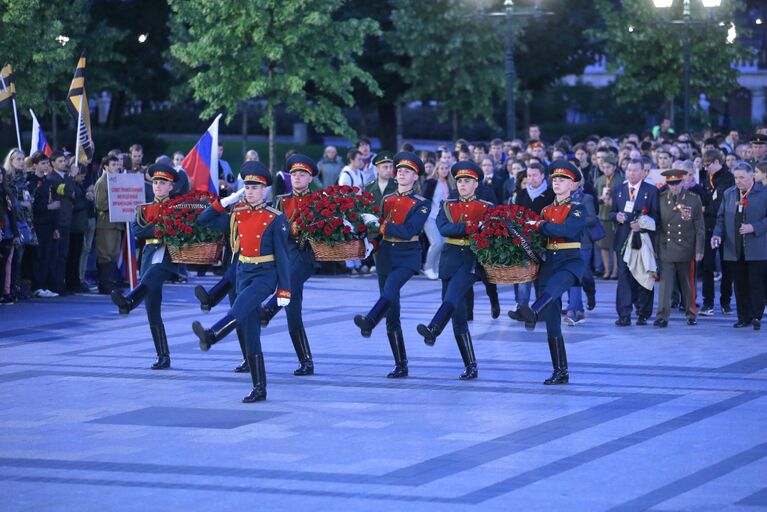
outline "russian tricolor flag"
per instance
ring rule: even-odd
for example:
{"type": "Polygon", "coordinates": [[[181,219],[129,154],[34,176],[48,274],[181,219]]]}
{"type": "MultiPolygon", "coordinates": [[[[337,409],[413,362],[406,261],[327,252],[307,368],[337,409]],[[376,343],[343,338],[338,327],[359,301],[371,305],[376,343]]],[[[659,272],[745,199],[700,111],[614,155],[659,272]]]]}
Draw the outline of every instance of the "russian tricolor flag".
{"type": "Polygon", "coordinates": [[[31,142],[30,155],[37,151],[42,151],[46,156],[50,156],[52,149],[48,143],[37,119],[31,108],[29,111],[32,117],[33,122],[31,142]]]}
{"type": "Polygon", "coordinates": [[[186,172],[190,179],[191,188],[195,190],[210,192],[218,194],[218,142],[219,120],[222,114],[219,114],[191,151],[185,157],[182,163],[182,167],[186,172]]]}

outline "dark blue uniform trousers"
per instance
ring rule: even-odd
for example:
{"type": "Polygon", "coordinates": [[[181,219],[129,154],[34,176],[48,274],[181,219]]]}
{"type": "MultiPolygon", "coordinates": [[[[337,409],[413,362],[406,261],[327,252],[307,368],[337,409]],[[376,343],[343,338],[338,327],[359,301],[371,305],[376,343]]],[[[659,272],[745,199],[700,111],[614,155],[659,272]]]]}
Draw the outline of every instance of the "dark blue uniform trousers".
{"type": "Polygon", "coordinates": [[[386,317],[386,326],[387,332],[389,332],[401,329],[400,312],[400,291],[404,284],[415,274],[411,269],[399,267],[400,268],[393,268],[391,272],[387,274],[379,274],[378,278],[381,297],[387,300],[390,305],[386,317]]]}
{"type": "Polygon", "coordinates": [[[261,304],[273,293],[277,285],[277,275],[273,264],[267,267],[261,264],[254,264],[238,262],[237,281],[237,295],[231,308],[228,313],[236,319],[238,326],[244,327],[244,332],[246,339],[247,351],[249,355],[256,355],[261,353],[260,331],[261,333],[260,312],[261,304]]]}
{"type": "Polygon", "coordinates": [[[541,314],[546,324],[547,334],[550,337],[562,337],[561,324],[561,314],[562,304],[561,297],[563,293],[567,291],[579,281],[574,274],[567,270],[561,269],[555,269],[553,265],[545,263],[542,265],[538,280],[539,289],[553,297],[552,301],[541,314]]]}
{"type": "Polygon", "coordinates": [[[469,332],[467,313],[466,294],[473,285],[479,279],[475,274],[460,270],[448,280],[442,280],[442,302],[452,304],[454,308],[451,319],[453,330],[455,335],[465,334],[469,332]]]}

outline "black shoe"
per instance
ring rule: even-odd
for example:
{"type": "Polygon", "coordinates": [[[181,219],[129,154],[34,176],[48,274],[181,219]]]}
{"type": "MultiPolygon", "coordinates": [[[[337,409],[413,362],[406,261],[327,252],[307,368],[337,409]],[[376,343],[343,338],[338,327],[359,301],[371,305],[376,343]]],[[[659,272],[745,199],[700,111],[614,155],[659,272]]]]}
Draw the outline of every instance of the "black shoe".
{"type": "Polygon", "coordinates": [[[469,380],[476,379],[478,375],[476,358],[470,333],[466,332],[466,333],[455,335],[456,342],[464,364],[464,372],[459,377],[460,380],[469,380]]]}
{"type": "Polygon", "coordinates": [[[249,372],[249,365],[247,359],[244,359],[241,364],[234,368],[234,372],[237,373],[244,373],[249,372]]]}
{"type": "Polygon", "coordinates": [[[314,374],[314,369],[312,357],[305,331],[302,327],[300,330],[288,331],[295,350],[299,363],[299,367],[292,373],[296,376],[306,376],[314,374]]]}
{"type": "Polygon", "coordinates": [[[525,329],[529,331],[533,331],[538,319],[536,314],[528,305],[522,305],[518,307],[516,311],[509,311],[508,315],[511,318],[518,321],[524,322],[525,329]]]}
{"type": "Polygon", "coordinates": [[[394,331],[388,331],[387,335],[395,363],[395,369],[386,376],[389,378],[402,378],[408,376],[408,363],[402,330],[398,329],[394,331]]]}
{"type": "Polygon", "coordinates": [[[418,324],[417,328],[417,332],[424,338],[424,343],[429,346],[433,346],[436,342],[437,334],[432,331],[432,328],[423,324],[418,324]]]}
{"type": "Polygon", "coordinates": [[[587,298],[587,311],[591,311],[595,309],[596,303],[595,295],[588,295],[587,298]]]}
{"type": "Polygon", "coordinates": [[[689,317],[691,318],[687,318],[687,324],[691,326],[697,325],[697,319],[693,317],[689,317]]]}
{"type": "Polygon", "coordinates": [[[630,317],[619,317],[619,319],[615,321],[615,325],[621,327],[631,326],[631,321],[630,317]]]}
{"type": "Polygon", "coordinates": [[[354,322],[360,329],[361,335],[366,338],[370,338],[372,331],[385,315],[389,308],[390,304],[388,299],[380,298],[367,315],[356,315],[354,318],[354,322]]]}
{"type": "Polygon", "coordinates": [[[668,327],[668,323],[665,319],[659,318],[654,321],[653,326],[656,327],[660,328],[664,328],[668,327]]]}
{"type": "Polygon", "coordinates": [[[750,326],[751,324],[750,322],[738,320],[733,326],[735,328],[744,328],[750,326]]]}
{"type": "Polygon", "coordinates": [[[420,324],[417,326],[417,330],[424,338],[425,345],[433,346],[437,337],[441,334],[451,317],[455,308],[450,302],[443,302],[428,325],[420,324]]]}
{"type": "Polygon", "coordinates": [[[148,293],[148,289],[146,285],[140,283],[137,287],[130,291],[127,295],[123,296],[120,292],[115,290],[111,294],[111,299],[116,306],[117,304],[120,315],[127,315],[145,298],[148,293]]]}
{"type": "Polygon", "coordinates": [[[360,329],[361,336],[365,338],[369,338],[372,334],[372,330],[374,327],[373,323],[367,316],[359,315],[355,315],[354,320],[355,325],[360,329]]]}
{"type": "Polygon", "coordinates": [[[166,369],[170,367],[170,363],[169,350],[167,342],[167,336],[164,328],[164,324],[160,324],[158,325],[150,326],[150,329],[157,354],[157,358],[154,364],[152,364],[151,369],[155,370],[166,369]]]}
{"type": "Polygon", "coordinates": [[[253,388],[251,392],[247,396],[242,399],[242,403],[251,403],[266,400],[267,396],[266,387],[266,374],[263,354],[260,353],[255,355],[248,354],[247,360],[252,380],[253,388]]]}
{"type": "Polygon", "coordinates": [[[644,316],[639,316],[637,321],[636,324],[638,326],[643,326],[648,324],[647,319],[648,321],[648,317],[644,316]]]}
{"type": "Polygon", "coordinates": [[[494,284],[492,289],[488,290],[488,296],[490,301],[491,309],[491,315],[492,319],[497,319],[500,315],[500,306],[497,288],[494,284]]]}
{"type": "Polygon", "coordinates": [[[507,314],[508,314],[509,318],[516,321],[524,321],[524,317],[523,319],[519,312],[519,308],[523,306],[517,306],[519,307],[515,310],[509,310],[507,314]]]}
{"type": "Polygon", "coordinates": [[[547,338],[552,364],[554,371],[549,379],[544,380],[544,385],[552,385],[569,384],[569,379],[568,366],[566,352],[563,337],[559,336],[556,336],[547,338]]]}
{"type": "Polygon", "coordinates": [[[231,332],[237,325],[234,317],[227,314],[213,325],[210,329],[205,329],[199,321],[194,321],[192,326],[194,333],[198,336],[200,349],[205,352],[209,350],[211,346],[218,342],[231,332]]]}
{"type": "Polygon", "coordinates": [[[723,314],[728,315],[732,314],[732,308],[728,305],[723,305],[721,307],[723,314]]]}
{"type": "Polygon", "coordinates": [[[761,329],[761,321],[758,319],[752,319],[751,324],[753,327],[753,329],[757,331],[761,329]]]}

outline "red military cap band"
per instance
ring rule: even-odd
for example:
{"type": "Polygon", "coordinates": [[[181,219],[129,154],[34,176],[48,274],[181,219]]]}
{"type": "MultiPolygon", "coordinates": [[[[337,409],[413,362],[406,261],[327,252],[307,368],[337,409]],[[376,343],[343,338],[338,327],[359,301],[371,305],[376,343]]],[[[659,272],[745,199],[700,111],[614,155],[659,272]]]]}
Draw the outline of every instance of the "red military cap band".
{"type": "Polygon", "coordinates": [[[455,177],[457,179],[462,177],[466,177],[474,179],[478,181],[480,180],[480,179],[479,175],[475,172],[469,169],[461,169],[456,172],[455,177]]]}
{"type": "Polygon", "coordinates": [[[266,186],[268,186],[267,180],[263,177],[258,175],[249,174],[244,180],[244,184],[260,184],[266,186]]]}
{"type": "Polygon", "coordinates": [[[409,168],[418,174],[419,172],[419,166],[414,162],[410,160],[400,160],[397,164],[397,168],[401,167],[405,167],[409,168]]]}
{"type": "Polygon", "coordinates": [[[162,171],[156,171],[151,175],[152,179],[160,179],[173,182],[175,180],[173,175],[169,173],[162,171]]]}
{"type": "Polygon", "coordinates": [[[557,176],[564,177],[570,179],[574,181],[579,181],[575,173],[568,169],[564,168],[555,168],[551,174],[552,178],[557,176]]]}
{"type": "Polygon", "coordinates": [[[307,164],[303,162],[293,162],[289,170],[289,174],[295,171],[304,171],[310,174],[313,174],[313,171],[311,167],[307,164]]]}

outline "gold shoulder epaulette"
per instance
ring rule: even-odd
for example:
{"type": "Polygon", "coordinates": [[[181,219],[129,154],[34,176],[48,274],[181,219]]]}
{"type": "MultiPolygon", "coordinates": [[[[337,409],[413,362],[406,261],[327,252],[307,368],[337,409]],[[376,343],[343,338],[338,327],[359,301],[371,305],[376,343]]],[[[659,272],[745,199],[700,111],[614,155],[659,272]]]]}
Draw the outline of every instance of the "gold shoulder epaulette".
{"type": "Polygon", "coordinates": [[[284,213],[270,206],[266,206],[265,209],[268,211],[277,215],[281,215],[284,213]]]}

